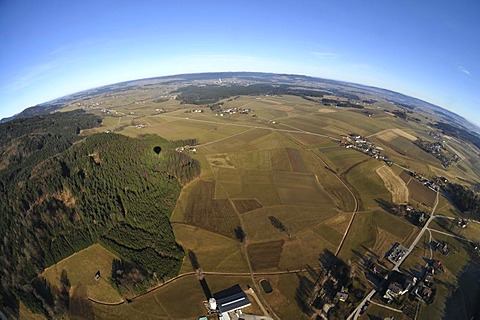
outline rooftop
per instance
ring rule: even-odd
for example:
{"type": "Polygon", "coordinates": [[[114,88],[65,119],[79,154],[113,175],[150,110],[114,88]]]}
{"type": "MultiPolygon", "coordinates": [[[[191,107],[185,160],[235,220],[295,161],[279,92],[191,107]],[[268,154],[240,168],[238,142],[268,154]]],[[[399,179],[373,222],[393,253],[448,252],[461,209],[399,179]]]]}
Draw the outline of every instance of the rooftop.
{"type": "Polygon", "coordinates": [[[251,303],[247,296],[238,284],[219,292],[213,294],[213,297],[216,299],[218,308],[220,313],[224,313],[249,306],[251,303]]]}

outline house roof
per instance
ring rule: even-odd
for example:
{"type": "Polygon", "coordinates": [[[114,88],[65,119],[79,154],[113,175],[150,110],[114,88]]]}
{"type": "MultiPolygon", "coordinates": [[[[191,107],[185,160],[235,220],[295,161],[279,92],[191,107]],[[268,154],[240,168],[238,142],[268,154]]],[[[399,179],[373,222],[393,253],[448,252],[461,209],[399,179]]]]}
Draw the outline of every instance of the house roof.
{"type": "Polygon", "coordinates": [[[213,297],[216,299],[218,308],[221,313],[227,312],[238,309],[243,308],[250,305],[251,303],[247,296],[238,284],[219,292],[213,294],[213,297]]]}

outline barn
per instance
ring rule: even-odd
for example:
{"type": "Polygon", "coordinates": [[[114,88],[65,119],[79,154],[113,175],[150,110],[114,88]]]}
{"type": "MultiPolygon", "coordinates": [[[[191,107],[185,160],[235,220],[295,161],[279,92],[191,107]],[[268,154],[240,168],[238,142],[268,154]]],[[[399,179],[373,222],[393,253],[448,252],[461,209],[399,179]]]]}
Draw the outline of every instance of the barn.
{"type": "Polygon", "coordinates": [[[251,303],[247,296],[240,286],[238,284],[219,292],[213,294],[213,298],[215,299],[217,310],[218,308],[219,318],[222,320],[229,320],[233,318],[228,313],[233,313],[238,315],[242,313],[241,309],[242,309],[251,305],[251,303]]]}

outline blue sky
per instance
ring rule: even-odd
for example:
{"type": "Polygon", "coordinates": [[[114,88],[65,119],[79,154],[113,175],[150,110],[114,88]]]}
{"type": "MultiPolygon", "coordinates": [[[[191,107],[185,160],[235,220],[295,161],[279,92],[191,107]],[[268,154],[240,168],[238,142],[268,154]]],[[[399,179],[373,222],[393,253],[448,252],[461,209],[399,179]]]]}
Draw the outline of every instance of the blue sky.
{"type": "Polygon", "coordinates": [[[220,71],[250,71],[292,73],[349,81],[395,90],[439,105],[455,112],[480,125],[480,48],[480,2],[476,0],[416,0],[392,1],[378,0],[300,1],[178,1],[66,1],[0,0],[0,118],[15,114],[27,107],[71,93],[98,86],[133,79],[182,73],[220,71]]]}

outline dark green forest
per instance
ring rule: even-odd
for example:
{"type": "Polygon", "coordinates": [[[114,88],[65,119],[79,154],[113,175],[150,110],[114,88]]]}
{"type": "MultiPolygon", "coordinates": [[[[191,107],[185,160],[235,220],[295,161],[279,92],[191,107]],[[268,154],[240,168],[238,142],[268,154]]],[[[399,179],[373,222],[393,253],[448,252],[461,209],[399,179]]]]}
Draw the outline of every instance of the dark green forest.
{"type": "Polygon", "coordinates": [[[96,242],[100,242],[121,257],[130,270],[141,273],[141,277],[124,277],[140,283],[127,283],[136,290],[144,290],[154,281],[166,279],[178,273],[184,254],[183,249],[176,243],[169,219],[183,184],[197,176],[200,171],[199,163],[184,154],[175,152],[175,147],[194,143],[194,141],[168,141],[155,135],[146,135],[136,139],[112,133],[100,133],[86,137],[81,135],[81,130],[97,126],[101,121],[97,116],[78,111],[11,121],[0,125],[0,231],[2,235],[0,262],[0,304],[8,314],[17,315],[20,299],[32,310],[54,317],[59,308],[51,295],[61,298],[61,293],[53,293],[37,276],[44,268],[96,242]]]}
{"type": "Polygon", "coordinates": [[[464,218],[472,219],[480,221],[480,196],[471,190],[459,184],[453,183],[449,183],[446,189],[454,205],[461,211],[464,218]]]}
{"type": "Polygon", "coordinates": [[[313,97],[321,97],[331,93],[312,89],[295,88],[291,88],[287,85],[281,84],[277,85],[263,84],[253,84],[246,86],[239,85],[223,86],[216,86],[212,85],[208,86],[196,86],[192,85],[171,92],[174,93],[178,93],[177,99],[187,104],[206,104],[215,103],[222,99],[234,96],[243,95],[287,95],[291,95],[313,97]]]}

